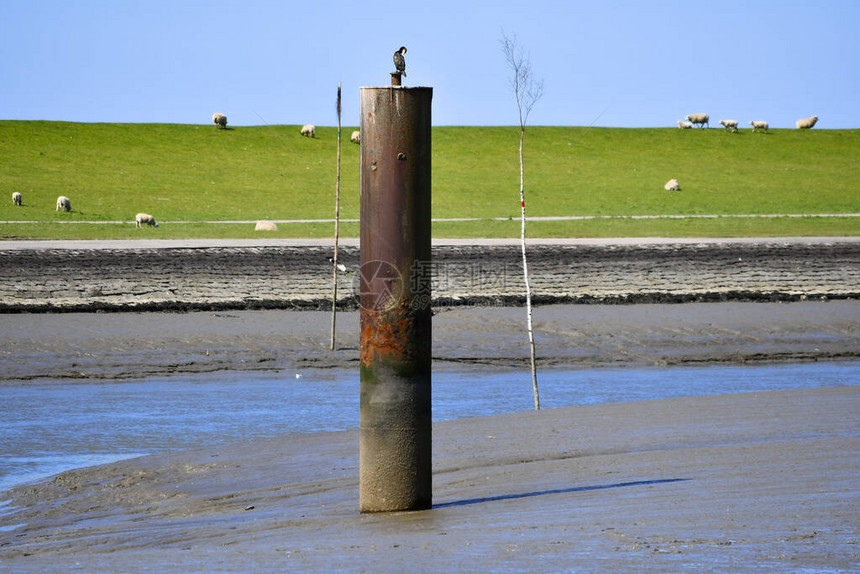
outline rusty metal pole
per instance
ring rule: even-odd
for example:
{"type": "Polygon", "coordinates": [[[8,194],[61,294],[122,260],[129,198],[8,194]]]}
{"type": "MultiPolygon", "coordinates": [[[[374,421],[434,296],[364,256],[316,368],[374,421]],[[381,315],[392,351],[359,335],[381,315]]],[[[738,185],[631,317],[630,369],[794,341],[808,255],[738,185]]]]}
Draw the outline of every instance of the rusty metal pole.
{"type": "Polygon", "coordinates": [[[431,321],[430,292],[431,230],[431,110],[432,88],[361,87],[361,121],[360,326],[360,509],[362,513],[425,509],[432,507],[431,430],[431,321]]]}

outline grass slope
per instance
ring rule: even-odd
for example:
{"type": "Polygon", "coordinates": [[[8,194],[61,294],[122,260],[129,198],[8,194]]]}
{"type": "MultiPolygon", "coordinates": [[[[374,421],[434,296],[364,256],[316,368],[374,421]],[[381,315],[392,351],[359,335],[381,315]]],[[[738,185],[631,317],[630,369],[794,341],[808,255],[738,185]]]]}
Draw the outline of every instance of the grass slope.
{"type": "MultiPolygon", "coordinates": [[[[337,128],[318,127],[315,140],[299,136],[299,126],[257,126],[222,130],[206,125],[128,124],[85,124],[58,122],[0,121],[0,187],[8,197],[0,202],[0,221],[39,221],[43,223],[2,223],[0,237],[65,238],[184,237],[260,237],[251,226],[204,223],[233,220],[329,218],[333,217],[337,128]],[[157,230],[138,231],[127,223],[141,210],[166,223],[157,230]],[[70,196],[73,212],[55,213],[56,196],[70,196]],[[15,208],[8,196],[16,190],[24,195],[24,206],[15,208]],[[56,224],[99,220],[101,224],[56,224]]],[[[770,134],[737,133],[709,130],[530,127],[526,139],[527,208],[529,216],[590,216],[860,213],[860,130],[772,130],[770,134]],[[663,185],[670,177],[680,180],[682,192],[664,192],[663,185]]],[[[433,218],[484,217],[480,222],[439,222],[434,225],[434,236],[519,236],[517,127],[436,127],[433,131],[433,218]],[[488,221],[499,216],[512,221],[488,221]]],[[[529,223],[529,233],[532,237],[695,235],[857,235],[860,223],[856,218],[721,219],[552,221],[529,223]]],[[[343,128],[341,196],[341,217],[359,217],[359,147],[347,141],[353,128],[343,128]]],[[[282,225],[276,236],[329,236],[332,224],[282,225]]],[[[341,233],[356,236],[358,224],[345,224],[341,233]]]]}

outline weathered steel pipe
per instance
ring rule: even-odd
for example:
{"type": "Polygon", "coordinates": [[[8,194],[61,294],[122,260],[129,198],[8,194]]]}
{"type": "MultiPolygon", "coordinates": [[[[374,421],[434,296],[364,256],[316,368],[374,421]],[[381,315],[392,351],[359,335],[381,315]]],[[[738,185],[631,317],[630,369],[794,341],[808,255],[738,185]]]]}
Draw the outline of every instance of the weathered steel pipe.
{"type": "Polygon", "coordinates": [[[430,297],[431,227],[431,110],[432,88],[361,87],[361,172],[360,363],[361,367],[360,434],[360,512],[377,512],[426,509],[432,507],[431,430],[431,320],[430,297]]]}

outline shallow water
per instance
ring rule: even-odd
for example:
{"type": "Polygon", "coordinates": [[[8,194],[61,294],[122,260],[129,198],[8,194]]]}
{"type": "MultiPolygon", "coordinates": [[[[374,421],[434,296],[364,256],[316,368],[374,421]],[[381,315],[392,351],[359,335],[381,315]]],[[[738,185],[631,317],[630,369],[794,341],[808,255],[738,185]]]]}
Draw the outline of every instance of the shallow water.
{"type": "MultiPolygon", "coordinates": [[[[289,373],[223,371],[218,373],[116,381],[78,382],[48,380],[0,383],[0,490],[72,469],[142,455],[277,435],[358,428],[359,412],[359,376],[355,370],[326,369],[289,373]]],[[[542,408],[734,393],[860,384],[860,361],[745,366],[723,366],[580,370],[545,370],[538,373],[542,408]]],[[[433,420],[443,420],[529,410],[534,407],[530,373],[518,371],[487,374],[471,373],[436,373],[433,377],[433,420]]]]}

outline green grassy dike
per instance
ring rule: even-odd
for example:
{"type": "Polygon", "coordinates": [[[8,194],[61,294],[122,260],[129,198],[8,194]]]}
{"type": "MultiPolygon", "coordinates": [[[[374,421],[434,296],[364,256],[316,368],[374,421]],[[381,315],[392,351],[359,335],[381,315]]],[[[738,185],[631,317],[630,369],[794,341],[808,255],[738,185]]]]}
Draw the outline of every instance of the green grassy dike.
{"type": "MultiPolygon", "coordinates": [[[[334,212],[336,128],[318,126],[316,139],[300,137],[299,126],[253,126],[220,130],[211,125],[105,124],[0,120],[0,188],[6,196],[0,202],[0,239],[68,239],[326,237],[333,234],[333,223],[282,223],[278,232],[255,232],[252,224],[216,223],[236,220],[331,219],[334,212]],[[138,211],[151,213],[162,223],[158,229],[137,229],[130,223],[138,211]],[[71,197],[73,212],[56,213],[55,202],[58,195],[71,197]],[[25,205],[13,207],[11,193],[22,192],[25,205]]],[[[860,218],[814,216],[860,213],[860,130],[773,130],[768,134],[706,130],[551,127],[528,127],[526,143],[527,215],[593,217],[598,219],[529,222],[530,237],[836,236],[860,234],[860,218]],[[807,214],[814,217],[739,218],[735,215],[807,214]],[[682,192],[667,192],[662,188],[670,177],[680,180],[682,192]],[[630,219],[650,215],[694,216],[676,219],[630,219]]],[[[437,127],[433,129],[433,218],[475,218],[479,221],[436,221],[433,226],[434,237],[519,237],[517,127],[437,127]]],[[[359,217],[359,146],[348,142],[352,128],[344,128],[342,147],[341,218],[359,217]]],[[[342,223],[341,236],[358,236],[358,223],[342,223]]]]}

